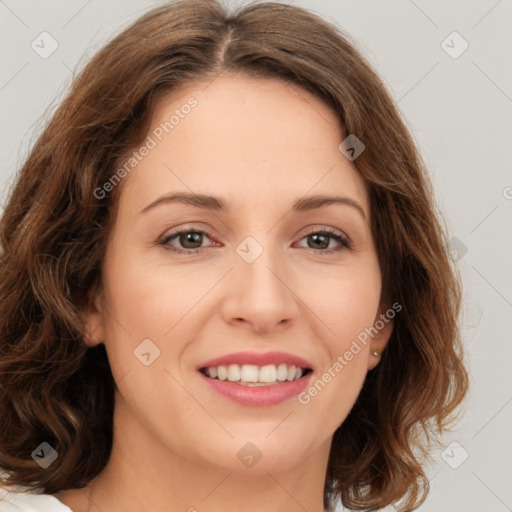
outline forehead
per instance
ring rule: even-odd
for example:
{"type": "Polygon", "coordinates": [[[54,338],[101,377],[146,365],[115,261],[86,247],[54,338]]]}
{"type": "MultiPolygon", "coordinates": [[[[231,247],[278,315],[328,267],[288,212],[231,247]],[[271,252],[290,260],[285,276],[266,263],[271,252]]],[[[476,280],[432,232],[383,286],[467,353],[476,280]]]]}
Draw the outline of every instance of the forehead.
{"type": "Polygon", "coordinates": [[[197,83],[173,92],[161,99],[155,107],[146,143],[151,146],[129,174],[121,200],[137,203],[142,208],[154,199],[156,194],[173,191],[195,192],[227,197],[229,203],[258,205],[283,204],[288,196],[295,200],[309,192],[317,194],[340,193],[351,196],[365,204],[367,200],[366,187],[355,166],[343,156],[338,147],[344,136],[337,115],[318,98],[290,83],[277,79],[264,79],[225,75],[208,82],[197,83]]]}

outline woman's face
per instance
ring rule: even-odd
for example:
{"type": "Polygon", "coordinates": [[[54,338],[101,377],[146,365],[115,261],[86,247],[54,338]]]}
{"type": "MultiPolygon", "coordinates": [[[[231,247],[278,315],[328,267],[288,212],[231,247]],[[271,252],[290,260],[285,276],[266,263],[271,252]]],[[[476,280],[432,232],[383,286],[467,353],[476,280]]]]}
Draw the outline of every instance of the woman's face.
{"type": "Polygon", "coordinates": [[[103,264],[102,288],[88,317],[87,344],[105,343],[118,391],[116,402],[117,429],[136,432],[141,444],[155,448],[159,456],[173,454],[193,461],[239,471],[281,469],[295,466],[315,454],[327,455],[332,434],[347,416],[360,391],[367,372],[378,360],[371,351],[383,349],[391,330],[391,321],[373,339],[364,333],[386,308],[380,308],[381,276],[371,230],[368,192],[355,167],[337,148],[345,137],[332,110],[310,94],[282,81],[226,76],[175,92],[158,103],[146,141],[126,163],[117,215],[103,264]]]}

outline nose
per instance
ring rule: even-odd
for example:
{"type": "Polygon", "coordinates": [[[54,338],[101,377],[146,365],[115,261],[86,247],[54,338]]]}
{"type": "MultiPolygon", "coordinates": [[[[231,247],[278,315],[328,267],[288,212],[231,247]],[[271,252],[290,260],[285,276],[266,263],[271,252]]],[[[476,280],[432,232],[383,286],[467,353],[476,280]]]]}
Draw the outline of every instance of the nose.
{"type": "Polygon", "coordinates": [[[250,263],[238,254],[234,254],[234,267],[230,275],[223,304],[223,317],[226,322],[235,326],[242,326],[258,334],[271,334],[280,332],[294,323],[299,313],[298,299],[293,290],[294,286],[292,275],[284,260],[284,255],[277,250],[263,247],[263,252],[255,260],[250,263]]]}

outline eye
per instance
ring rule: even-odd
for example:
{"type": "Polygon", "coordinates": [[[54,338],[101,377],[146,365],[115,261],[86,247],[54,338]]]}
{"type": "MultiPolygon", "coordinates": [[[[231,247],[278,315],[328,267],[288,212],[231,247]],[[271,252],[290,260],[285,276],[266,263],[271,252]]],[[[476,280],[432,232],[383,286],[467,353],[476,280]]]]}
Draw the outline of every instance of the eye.
{"type": "Polygon", "coordinates": [[[199,252],[204,248],[202,244],[203,244],[205,237],[211,239],[210,235],[206,232],[201,230],[184,229],[165,236],[159,243],[167,249],[174,252],[192,254],[199,252]],[[180,247],[175,247],[176,242],[180,247]]]}
{"type": "MultiPolygon", "coordinates": [[[[182,230],[166,235],[157,243],[172,252],[187,254],[196,254],[209,247],[202,245],[206,238],[212,240],[211,235],[207,231],[192,229],[182,229],[182,230]]],[[[300,240],[307,240],[307,247],[313,249],[316,254],[330,254],[345,249],[350,249],[352,246],[350,240],[340,233],[331,229],[322,229],[324,230],[313,231],[300,240]]]]}
{"type": "Polygon", "coordinates": [[[307,240],[307,244],[309,248],[314,249],[314,253],[322,255],[329,254],[345,249],[350,249],[352,246],[350,240],[340,233],[331,229],[323,229],[325,230],[314,231],[305,236],[302,240],[307,240]],[[332,244],[334,241],[334,247],[332,244]]]}

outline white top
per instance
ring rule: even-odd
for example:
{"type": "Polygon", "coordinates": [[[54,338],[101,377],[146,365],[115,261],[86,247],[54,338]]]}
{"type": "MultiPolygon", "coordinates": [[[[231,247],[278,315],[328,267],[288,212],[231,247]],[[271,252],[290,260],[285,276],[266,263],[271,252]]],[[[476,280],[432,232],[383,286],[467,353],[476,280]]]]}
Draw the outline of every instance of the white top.
{"type": "Polygon", "coordinates": [[[70,508],[61,503],[57,498],[51,495],[38,493],[37,491],[31,492],[24,491],[16,492],[10,492],[3,488],[0,488],[0,512],[72,512],[70,508]]]}

